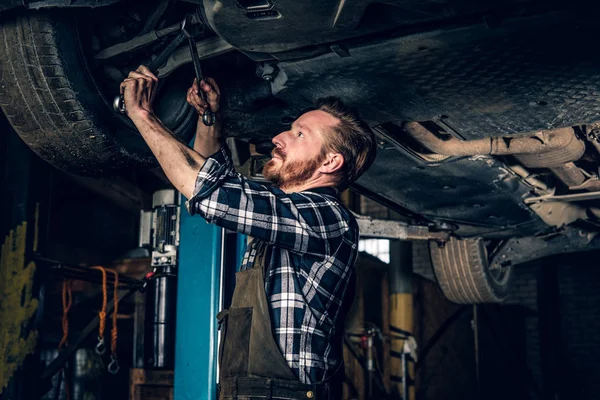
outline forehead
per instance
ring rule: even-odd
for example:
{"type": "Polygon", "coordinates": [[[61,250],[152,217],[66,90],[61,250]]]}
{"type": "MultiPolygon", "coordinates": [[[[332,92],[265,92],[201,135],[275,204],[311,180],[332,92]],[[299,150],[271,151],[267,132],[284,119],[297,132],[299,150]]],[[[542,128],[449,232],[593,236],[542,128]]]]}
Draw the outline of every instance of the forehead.
{"type": "Polygon", "coordinates": [[[326,135],[328,130],[336,125],[340,122],[337,118],[330,114],[324,111],[320,110],[313,110],[308,112],[301,115],[294,123],[294,125],[299,126],[303,126],[314,133],[318,133],[322,136],[326,135]]]}

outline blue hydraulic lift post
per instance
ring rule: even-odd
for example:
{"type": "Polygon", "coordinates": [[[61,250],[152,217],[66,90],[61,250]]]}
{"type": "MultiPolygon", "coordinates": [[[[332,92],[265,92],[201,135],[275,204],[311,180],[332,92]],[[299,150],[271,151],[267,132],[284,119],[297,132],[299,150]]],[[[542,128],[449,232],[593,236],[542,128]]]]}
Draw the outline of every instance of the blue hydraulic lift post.
{"type": "Polygon", "coordinates": [[[246,235],[238,234],[237,237],[237,258],[235,267],[235,271],[238,272],[245,253],[247,245],[247,237],[246,235]]]}
{"type": "Polygon", "coordinates": [[[218,336],[216,316],[221,306],[221,286],[223,229],[207,223],[200,215],[192,217],[184,206],[185,200],[182,196],[182,205],[180,217],[180,243],[179,252],[175,365],[175,380],[174,397],[178,400],[211,400],[216,398],[217,355],[217,340],[218,336]]]}

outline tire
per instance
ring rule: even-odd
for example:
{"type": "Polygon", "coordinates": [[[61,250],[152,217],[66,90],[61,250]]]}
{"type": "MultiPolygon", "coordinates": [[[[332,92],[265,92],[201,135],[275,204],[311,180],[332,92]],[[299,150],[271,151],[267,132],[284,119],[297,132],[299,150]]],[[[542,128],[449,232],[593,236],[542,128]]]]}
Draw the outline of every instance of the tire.
{"type": "Polygon", "coordinates": [[[430,253],[435,276],[444,295],[452,302],[462,304],[487,303],[500,303],[505,300],[509,289],[513,271],[512,266],[502,267],[496,270],[489,269],[488,254],[483,239],[469,239],[461,240],[452,238],[442,248],[435,243],[430,243],[430,253]]]}
{"type": "MultiPolygon", "coordinates": [[[[62,170],[85,175],[103,175],[126,169],[151,167],[155,165],[155,160],[140,136],[123,116],[118,116],[110,109],[111,105],[102,96],[85,60],[79,39],[74,14],[63,10],[59,12],[31,12],[0,22],[0,107],[14,129],[28,146],[42,158],[62,170]]],[[[170,125],[175,134],[188,140],[193,133],[194,118],[192,113],[188,113],[186,122],[177,131],[170,125]]],[[[118,86],[113,90],[118,94],[118,86]]]]}

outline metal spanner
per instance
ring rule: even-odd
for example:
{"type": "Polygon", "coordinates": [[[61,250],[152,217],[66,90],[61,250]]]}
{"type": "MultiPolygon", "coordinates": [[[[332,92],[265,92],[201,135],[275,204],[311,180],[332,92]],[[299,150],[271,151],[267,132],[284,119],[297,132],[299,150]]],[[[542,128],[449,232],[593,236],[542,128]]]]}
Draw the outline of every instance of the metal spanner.
{"type": "Polygon", "coordinates": [[[207,106],[203,115],[202,116],[202,120],[205,126],[210,126],[214,125],[216,121],[216,117],[215,113],[210,110],[210,106],[205,92],[201,89],[200,85],[204,77],[202,71],[199,57],[195,41],[192,33],[187,28],[186,19],[182,24],[182,31],[188,39],[192,61],[193,61],[194,68],[198,86],[200,90],[199,89],[199,94],[207,106]]]}
{"type": "MultiPolygon", "coordinates": [[[[193,37],[193,33],[190,29],[194,24],[192,15],[188,14],[181,23],[181,31],[165,49],[153,60],[149,63],[148,68],[152,73],[156,74],[161,66],[167,61],[169,57],[187,37],[188,39],[192,58],[198,81],[198,86],[203,77],[197,50],[193,37]]],[[[125,104],[123,95],[118,95],[114,98],[113,105],[114,110],[122,114],[126,114],[125,104]]],[[[202,117],[203,123],[207,126],[213,126],[217,118],[211,110],[207,109],[202,117]]],[[[208,104],[205,94],[200,90],[203,100],[208,104]]]]}
{"type": "MultiPolygon", "coordinates": [[[[156,74],[159,68],[167,61],[169,57],[185,39],[188,34],[183,32],[184,27],[189,24],[187,15],[182,24],[182,31],[174,38],[172,42],[167,45],[156,58],[149,63],[148,68],[152,73],[156,74]]],[[[113,107],[115,111],[122,114],[126,114],[125,104],[123,95],[117,95],[113,101],[113,107]]]]}

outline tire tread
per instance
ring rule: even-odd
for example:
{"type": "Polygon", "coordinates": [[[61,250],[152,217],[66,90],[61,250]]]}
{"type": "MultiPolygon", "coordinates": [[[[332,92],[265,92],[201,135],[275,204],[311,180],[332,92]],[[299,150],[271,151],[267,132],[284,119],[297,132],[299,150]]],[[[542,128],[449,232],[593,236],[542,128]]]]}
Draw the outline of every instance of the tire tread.
{"type": "MultiPolygon", "coordinates": [[[[487,253],[482,239],[469,239],[461,240],[453,238],[441,247],[434,243],[430,244],[430,253],[435,275],[441,290],[448,299],[456,303],[464,304],[481,303],[500,303],[505,299],[510,279],[498,283],[491,277],[488,267],[487,253]]],[[[512,270],[507,273],[512,274],[512,270]]]]}
{"type": "Polygon", "coordinates": [[[45,12],[29,12],[0,23],[0,107],[14,129],[29,147],[47,161],[62,169],[85,174],[103,174],[105,170],[115,170],[129,160],[123,149],[107,138],[105,133],[106,127],[96,120],[80,101],[75,88],[65,69],[59,45],[62,38],[57,31],[57,27],[64,23],[60,17],[52,18],[45,12]],[[103,140],[95,140],[91,137],[98,137],[103,140]]]}

